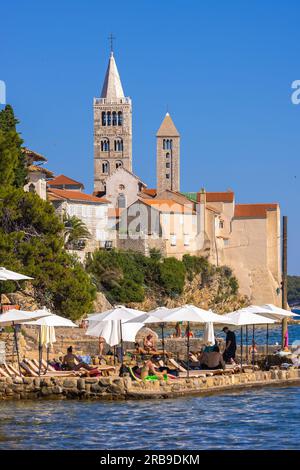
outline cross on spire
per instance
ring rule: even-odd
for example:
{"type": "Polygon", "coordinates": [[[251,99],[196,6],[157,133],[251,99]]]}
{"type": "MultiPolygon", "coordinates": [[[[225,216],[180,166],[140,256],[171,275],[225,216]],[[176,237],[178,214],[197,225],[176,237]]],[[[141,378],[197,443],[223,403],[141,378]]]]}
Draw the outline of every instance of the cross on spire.
{"type": "Polygon", "coordinates": [[[112,54],[113,52],[113,42],[116,38],[114,37],[112,33],[111,33],[109,37],[108,38],[110,42],[110,50],[112,54]]]}

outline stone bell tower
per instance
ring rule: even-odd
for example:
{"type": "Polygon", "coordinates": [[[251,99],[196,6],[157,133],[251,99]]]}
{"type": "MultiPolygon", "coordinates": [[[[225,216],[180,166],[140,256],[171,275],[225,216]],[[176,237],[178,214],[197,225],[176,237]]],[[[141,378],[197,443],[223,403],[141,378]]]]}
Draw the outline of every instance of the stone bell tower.
{"type": "Polygon", "coordinates": [[[159,193],[167,189],[174,191],[180,191],[180,135],[173,122],[168,112],[166,115],[156,135],[157,139],[157,192],[159,193]]]}
{"type": "Polygon", "coordinates": [[[122,167],[132,172],[132,105],[130,97],[125,97],[113,52],[111,51],[105,78],[100,98],[94,98],[94,191],[106,191],[106,180],[117,168],[122,167]]]}

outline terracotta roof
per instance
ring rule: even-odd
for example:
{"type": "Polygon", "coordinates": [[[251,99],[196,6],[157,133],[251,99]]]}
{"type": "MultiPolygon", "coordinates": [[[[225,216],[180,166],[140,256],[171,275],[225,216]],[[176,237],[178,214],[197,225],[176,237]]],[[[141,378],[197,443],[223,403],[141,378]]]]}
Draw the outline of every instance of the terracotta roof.
{"type": "Polygon", "coordinates": [[[42,155],[34,151],[27,148],[27,147],[20,148],[22,149],[20,150],[25,154],[27,158],[32,160],[33,161],[40,161],[47,162],[47,159],[42,155]]]}
{"type": "Polygon", "coordinates": [[[30,172],[37,172],[44,173],[47,177],[52,178],[54,174],[54,173],[49,170],[46,168],[36,165],[29,165],[28,170],[30,172]]]}
{"type": "Polygon", "coordinates": [[[159,137],[179,137],[180,135],[174,124],[172,119],[168,112],[165,116],[165,117],[160,127],[157,132],[156,136],[159,137]]]}
{"type": "Polygon", "coordinates": [[[153,207],[161,212],[166,212],[187,213],[195,213],[195,212],[192,207],[194,205],[190,204],[185,204],[169,199],[142,199],[140,201],[149,206],[153,207]]]}
{"type": "Polygon", "coordinates": [[[104,204],[109,202],[108,200],[104,198],[100,198],[87,194],[84,193],[80,191],[72,190],[68,190],[58,189],[50,188],[52,189],[48,189],[48,196],[50,200],[61,200],[59,199],[66,200],[86,202],[91,202],[95,203],[104,204]]]}
{"type": "Polygon", "coordinates": [[[146,193],[144,194],[148,195],[152,197],[155,197],[157,194],[157,189],[153,188],[143,188],[142,191],[142,193],[146,193]]]}
{"type": "Polygon", "coordinates": [[[235,207],[234,218],[266,218],[267,216],[267,211],[274,210],[278,209],[278,204],[276,203],[272,203],[270,204],[237,204],[235,207]]]}
{"type": "Polygon", "coordinates": [[[57,176],[50,181],[49,180],[48,184],[50,187],[54,185],[80,185],[83,189],[84,187],[84,185],[82,183],[72,179],[62,174],[57,176]]]}
{"type": "MultiPolygon", "coordinates": [[[[225,202],[232,203],[234,200],[234,192],[232,191],[228,191],[224,192],[206,192],[206,202],[225,202]]],[[[199,191],[197,194],[197,202],[199,202],[201,193],[199,191]]]]}
{"type": "Polygon", "coordinates": [[[108,217],[111,218],[119,218],[121,214],[123,209],[117,208],[108,208],[108,217]]]}

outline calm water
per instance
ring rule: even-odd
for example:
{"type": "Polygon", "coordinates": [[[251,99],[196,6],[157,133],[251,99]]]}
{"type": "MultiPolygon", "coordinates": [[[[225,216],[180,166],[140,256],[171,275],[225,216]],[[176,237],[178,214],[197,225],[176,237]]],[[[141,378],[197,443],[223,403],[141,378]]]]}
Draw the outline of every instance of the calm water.
{"type": "Polygon", "coordinates": [[[286,388],[268,388],[259,390],[205,397],[179,399],[104,403],[100,402],[57,401],[21,402],[0,402],[0,449],[148,449],[152,450],[175,449],[300,449],[300,387],[288,387],[286,388]]]}
{"type": "MultiPolygon", "coordinates": [[[[273,326],[273,325],[269,327],[269,344],[274,345],[277,343],[281,345],[281,325],[277,325],[273,326]]],[[[300,324],[292,324],[288,326],[289,336],[289,344],[292,345],[295,341],[299,341],[300,345],[300,324]]],[[[257,344],[266,344],[266,327],[255,327],[255,340],[257,344]]],[[[203,337],[203,328],[193,328],[192,330],[195,336],[200,338],[203,337]]],[[[231,330],[235,331],[238,343],[240,341],[240,329],[233,326],[229,326],[231,330]]],[[[225,336],[221,328],[215,328],[215,334],[219,337],[223,337],[225,340],[225,336]]],[[[250,345],[252,338],[252,325],[248,329],[248,341],[250,345]]],[[[174,333],[174,328],[166,328],[166,337],[174,333]]],[[[246,329],[244,326],[243,331],[243,340],[245,344],[246,333],[246,329]]],[[[155,329],[160,338],[161,334],[161,331],[159,327],[155,329]]],[[[184,327],[182,327],[182,335],[184,332],[184,327]]]]}

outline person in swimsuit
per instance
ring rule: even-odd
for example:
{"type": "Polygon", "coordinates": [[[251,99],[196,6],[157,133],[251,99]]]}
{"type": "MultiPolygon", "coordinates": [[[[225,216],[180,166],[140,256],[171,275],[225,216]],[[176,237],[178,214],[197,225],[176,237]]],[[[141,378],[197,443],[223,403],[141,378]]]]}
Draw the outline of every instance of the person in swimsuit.
{"type": "Polygon", "coordinates": [[[148,334],[144,339],[143,345],[145,350],[148,354],[151,353],[155,353],[156,351],[156,349],[154,343],[154,339],[152,334],[148,334]]]}
{"type": "Polygon", "coordinates": [[[87,364],[81,361],[79,357],[74,354],[73,353],[73,349],[71,345],[67,350],[67,354],[64,356],[63,361],[63,365],[67,367],[68,370],[72,370],[76,371],[82,368],[87,369],[85,370],[90,371],[94,369],[87,364]],[[75,361],[79,362],[76,365],[75,361]]]}

